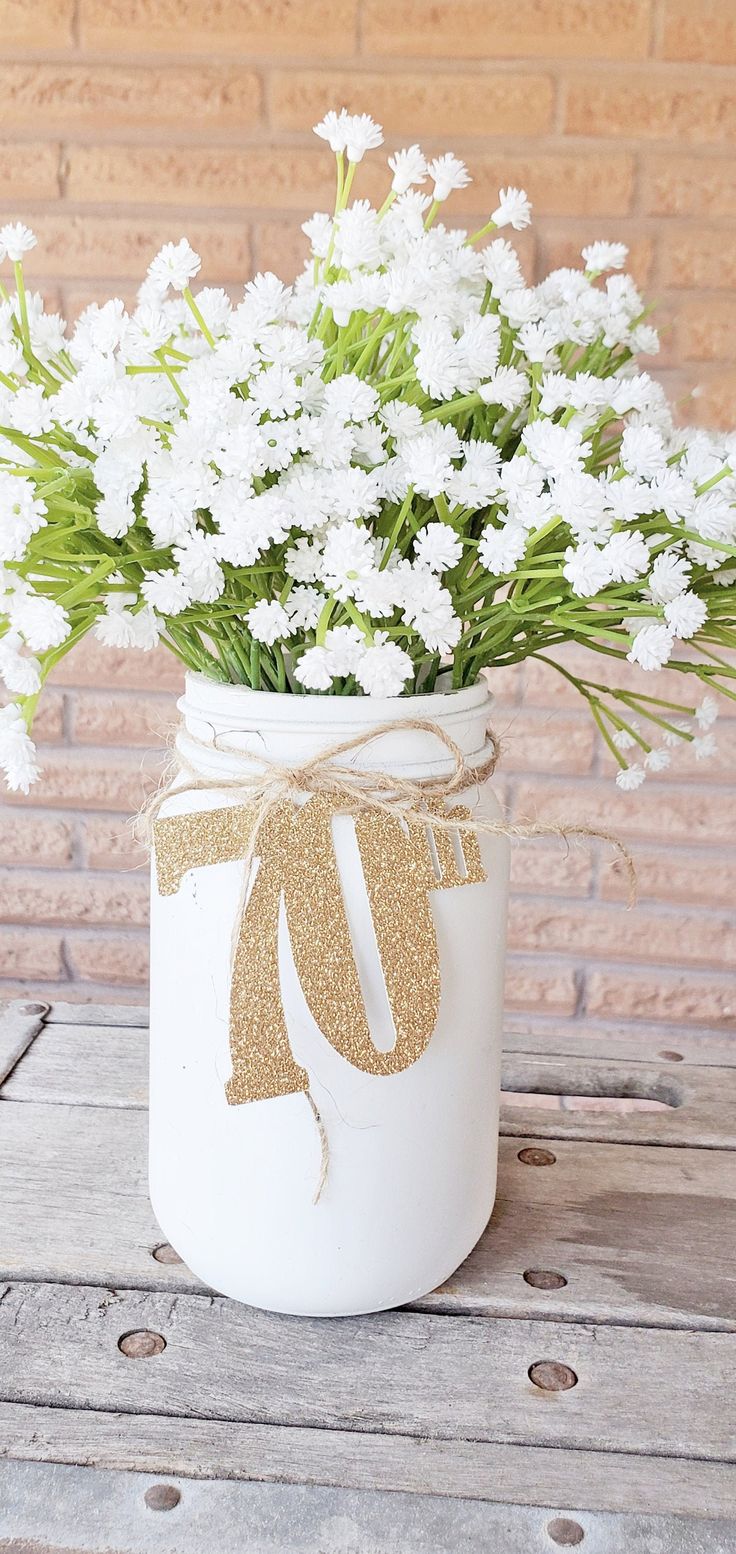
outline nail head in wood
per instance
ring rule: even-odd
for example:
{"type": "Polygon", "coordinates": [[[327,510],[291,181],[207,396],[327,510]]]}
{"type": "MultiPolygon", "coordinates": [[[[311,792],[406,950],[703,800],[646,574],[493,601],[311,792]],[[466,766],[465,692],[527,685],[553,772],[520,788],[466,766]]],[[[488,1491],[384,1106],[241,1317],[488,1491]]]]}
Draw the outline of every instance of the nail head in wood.
{"type": "Polygon", "coordinates": [[[658,1055],[661,1059],[671,1062],[678,1062],[683,1061],[683,1054],[673,1050],[666,1049],[659,1052],[658,1055]]]}
{"type": "Polygon", "coordinates": [[[552,1270],[540,1269],[529,1269],[524,1272],[523,1277],[526,1283],[536,1288],[547,1290],[559,1289],[567,1285],[567,1278],[560,1273],[552,1270]]]}
{"type": "Polygon", "coordinates": [[[170,1265],[181,1264],[183,1260],[170,1243],[164,1243],[152,1249],[152,1255],[155,1260],[161,1264],[170,1265]]]}
{"type": "Polygon", "coordinates": [[[38,1003],[28,1003],[20,1006],[20,1013],[25,1016],[32,1017],[42,1016],[48,1013],[50,1007],[46,1004],[38,1003]]]}
{"type": "Polygon", "coordinates": [[[555,1545],[569,1547],[579,1545],[583,1540],[585,1535],[583,1529],[579,1523],[571,1519],[565,1518],[555,1518],[547,1524],[546,1531],[548,1536],[555,1545]]]}
{"type": "Polygon", "coordinates": [[[526,1147],[518,1152],[518,1159],[525,1164],[535,1166],[545,1166],[554,1164],[556,1160],[556,1156],[552,1151],[538,1147],[526,1147]]]}
{"type": "Polygon", "coordinates": [[[181,1500],[181,1492],[172,1484],[159,1483],[148,1488],[144,1495],[145,1504],[150,1509],[156,1511],[166,1511],[175,1508],[181,1500]]]}
{"type": "Polygon", "coordinates": [[[528,1375],[533,1384],[543,1391],[553,1392],[569,1390],[577,1385],[578,1378],[575,1372],[566,1364],[552,1360],[546,1360],[532,1364],[529,1369],[528,1375]]]}
{"type": "Polygon", "coordinates": [[[166,1346],[166,1341],[161,1334],[148,1330],[136,1330],[120,1336],[118,1347],[127,1358],[146,1358],[156,1356],[162,1353],[166,1346]]]}

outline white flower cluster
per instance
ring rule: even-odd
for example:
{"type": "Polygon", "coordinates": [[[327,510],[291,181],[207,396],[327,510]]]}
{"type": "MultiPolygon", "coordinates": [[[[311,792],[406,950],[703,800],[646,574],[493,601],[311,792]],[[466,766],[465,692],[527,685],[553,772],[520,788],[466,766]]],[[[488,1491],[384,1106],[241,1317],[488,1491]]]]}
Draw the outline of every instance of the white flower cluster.
{"type": "MultiPolygon", "coordinates": [[[[583,251],[583,269],[559,269],[530,287],[501,228],[527,226],[531,211],[524,190],[504,188],[485,227],[471,237],[436,220],[445,199],[470,181],[465,165],[450,153],[428,162],[416,144],[388,157],[392,183],[381,209],[348,197],[359,162],[384,137],[371,118],[329,112],[315,131],[336,153],[337,209],[304,223],[312,256],[292,288],[270,273],[255,276],[236,303],[220,288],[190,289],[201,263],[185,239],[167,244],[153,261],[132,315],[118,299],[86,308],[71,334],[23,285],[21,259],[36,240],[22,225],[0,230],[0,249],[15,265],[17,294],[0,305],[0,574],[5,635],[0,636],[0,675],[17,702],[0,729],[0,760],[12,785],[25,786],[35,775],[32,747],[21,738],[41,682],[63,652],[88,628],[109,646],[150,648],[161,638],[190,665],[220,678],[281,690],[392,696],[432,688],[441,665],[452,660],[454,685],[467,684],[484,666],[512,662],[556,641],[579,640],[656,671],[693,640],[729,644],[736,549],[736,439],[676,429],[660,387],[633,360],[658,348],[642,299],[626,274],[623,245],[596,241],[583,251]]],[[[634,786],[625,739],[644,745],[651,770],[657,753],[616,714],[608,737],[622,768],[620,786],[634,786]]]]}

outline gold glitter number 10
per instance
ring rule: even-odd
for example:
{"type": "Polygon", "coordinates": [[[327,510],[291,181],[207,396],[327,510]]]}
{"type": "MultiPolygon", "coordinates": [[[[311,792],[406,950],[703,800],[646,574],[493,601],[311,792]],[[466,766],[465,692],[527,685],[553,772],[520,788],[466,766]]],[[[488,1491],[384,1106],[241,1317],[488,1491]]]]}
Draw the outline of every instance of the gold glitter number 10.
{"type": "MultiPolygon", "coordinates": [[[[293,1058],[281,999],[278,954],[278,918],[283,893],[292,952],[305,999],[320,1031],[341,1055],[363,1072],[389,1076],[411,1066],[425,1050],[436,1024],[440,993],[439,957],[429,891],[485,881],[477,836],[472,833],[403,825],[397,817],[377,811],[365,811],[355,818],[356,836],[396,1038],[391,1051],[378,1051],[371,1038],[344,905],[332,834],[332,818],[339,811],[332,798],[317,794],[300,807],[285,799],[272,808],[260,827],[256,845],[259,867],[241,916],[232,969],[229,1034],[233,1072],[226,1086],[227,1102],[235,1104],[309,1090],[308,1074],[293,1058]]],[[[161,895],[174,894],[188,871],[245,857],[257,816],[256,806],[243,805],[158,819],[153,826],[158,890],[161,895]]],[[[470,818],[466,808],[451,811],[459,819],[470,818]]]]}

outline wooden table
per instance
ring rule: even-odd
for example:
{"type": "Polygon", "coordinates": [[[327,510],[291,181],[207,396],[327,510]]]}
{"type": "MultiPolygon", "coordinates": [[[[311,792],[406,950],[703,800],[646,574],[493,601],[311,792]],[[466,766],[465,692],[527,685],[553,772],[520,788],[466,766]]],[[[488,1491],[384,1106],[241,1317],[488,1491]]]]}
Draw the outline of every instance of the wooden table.
{"type": "Polygon", "coordinates": [[[662,1036],[587,1040],[570,1031],[547,1037],[510,1033],[503,1085],[517,1103],[504,1107],[498,1204],[480,1247],[448,1283],[408,1309],[362,1319],[308,1320],[263,1313],[208,1293],[162,1241],[146,1197],[146,1027],[141,1009],[29,1004],[5,1005],[0,1029],[0,1550],[184,1554],[460,1554],[463,1550],[522,1554],[580,1545],[592,1554],[733,1554],[736,1542],[736,1050],[713,1038],[662,1049],[662,1036]],[[656,1099],[657,1110],[599,1110],[601,1095],[656,1099]],[[544,1097],[584,1097],[561,1110],[544,1097]]]}

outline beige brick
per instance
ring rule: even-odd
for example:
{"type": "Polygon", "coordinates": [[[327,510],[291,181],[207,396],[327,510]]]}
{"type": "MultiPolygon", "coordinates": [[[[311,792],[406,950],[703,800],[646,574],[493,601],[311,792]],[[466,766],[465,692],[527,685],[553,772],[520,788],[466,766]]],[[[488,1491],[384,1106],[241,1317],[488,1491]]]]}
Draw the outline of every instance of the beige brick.
{"type": "Polygon", "coordinates": [[[364,0],[363,49],[368,54],[490,59],[522,57],[563,58],[644,58],[648,52],[650,0],[620,0],[616,6],[601,7],[597,0],[576,0],[575,4],[561,5],[558,0],[495,0],[492,6],[485,0],[443,0],[443,4],[426,4],[426,0],[364,0]]]}
{"type": "Polygon", "coordinates": [[[641,959],[658,963],[719,967],[736,962],[736,921],[722,914],[708,913],[657,912],[640,906],[630,910],[591,903],[580,907],[555,901],[538,902],[528,899],[512,901],[509,920],[509,945],[512,950],[541,953],[572,954],[585,958],[635,961],[641,959]]]}
{"type": "Polygon", "coordinates": [[[0,200],[12,202],[14,208],[5,210],[1,213],[3,222],[22,217],[27,211],[28,201],[38,199],[57,200],[60,192],[59,184],[60,148],[57,144],[46,142],[6,142],[0,142],[0,200]]]}
{"type": "Polygon", "coordinates": [[[148,919],[148,893],[146,880],[96,874],[63,873],[57,874],[43,870],[14,870],[0,871],[0,920],[6,923],[52,925],[112,924],[135,927],[146,926],[148,919]]]}
{"type": "Polygon", "coordinates": [[[729,144],[736,134],[736,89],[731,81],[719,82],[707,77],[694,82],[692,75],[659,77],[652,71],[630,71],[612,72],[604,78],[581,76],[568,82],[562,128],[567,133],[596,137],[615,136],[672,140],[679,145],[703,143],[729,144]]]}
{"type": "Polygon", "coordinates": [[[697,4],[692,4],[692,0],[664,0],[661,44],[660,51],[663,58],[673,60],[710,61],[720,66],[736,62],[736,11],[731,0],[697,0],[697,4]]]}
{"type": "Polygon", "coordinates": [[[155,777],[155,763],[146,763],[142,753],[128,758],[98,755],[85,750],[71,750],[62,754],[48,749],[41,752],[41,779],[32,786],[29,796],[7,795],[7,802],[73,809],[89,808],[110,811],[137,812],[155,777]]]}
{"type": "MultiPolygon", "coordinates": [[[[334,196],[332,159],[318,150],[286,148],[268,151],[256,146],[246,151],[193,147],[183,150],[114,145],[98,147],[78,144],[69,148],[68,194],[72,200],[97,203],[103,187],[108,201],[119,202],[294,210],[307,212],[330,204],[334,196]]],[[[624,152],[592,155],[545,153],[526,156],[510,153],[500,165],[498,156],[473,157],[473,184],[453,196],[452,207],[455,213],[494,208],[501,180],[525,187],[540,213],[606,215],[624,214],[630,207],[633,184],[633,158],[624,152]]],[[[361,166],[359,194],[382,200],[389,184],[385,169],[375,160],[361,166]]]]}
{"type": "Polygon", "coordinates": [[[147,936],[131,933],[127,935],[80,933],[68,933],[65,943],[66,952],[74,974],[83,980],[112,985],[142,986],[147,984],[149,967],[149,950],[147,936]]]}
{"type": "Polygon", "coordinates": [[[79,744],[132,746],[160,749],[168,732],[178,721],[174,700],[169,696],[143,696],[139,695],[77,692],[70,697],[72,738],[79,744]]]}
{"type": "Polygon", "coordinates": [[[577,1006],[577,988],[575,974],[570,968],[551,968],[511,957],[507,966],[505,986],[505,1006],[511,1010],[520,1010],[564,1016],[574,1014],[577,1006]]]}
{"type": "MultiPolygon", "coordinates": [[[[52,743],[60,741],[63,736],[63,696],[46,687],[41,694],[33,722],[32,731],[35,742],[52,743]]],[[[0,692],[0,705],[4,706],[13,699],[3,688],[0,692]]]]}
{"type": "Polygon", "coordinates": [[[94,869],[140,870],[144,876],[148,863],[148,855],[146,849],[134,839],[130,818],[116,817],[88,817],[83,824],[84,849],[87,866],[94,869]]]}
{"type": "Polygon", "coordinates": [[[74,0],[3,0],[0,4],[0,31],[5,49],[18,48],[42,49],[47,48],[62,48],[72,43],[74,0]]]}
{"type": "Polygon", "coordinates": [[[261,88],[258,74],[243,67],[158,66],[28,63],[0,64],[0,125],[15,129],[30,128],[64,135],[83,127],[111,129],[137,125],[148,130],[163,127],[180,128],[183,122],[190,122],[198,129],[247,129],[260,122],[261,88]]]}
{"type": "MultiPolygon", "coordinates": [[[[52,276],[58,280],[103,279],[110,295],[110,278],[130,279],[139,286],[153,257],[172,236],[172,217],[151,218],[68,214],[50,214],[34,217],[33,226],[38,238],[38,245],[27,258],[25,269],[29,276],[52,276]]],[[[177,237],[186,227],[186,234],[203,261],[197,281],[202,284],[222,284],[228,281],[244,283],[251,271],[250,245],[247,232],[241,220],[225,221],[219,217],[206,222],[194,216],[178,224],[177,237]]]]}
{"type": "Polygon", "coordinates": [[[679,354],[683,360],[720,360],[733,361],[733,341],[736,322],[736,298],[709,297],[705,296],[689,300],[680,305],[678,313],[678,326],[679,354]]]}
{"type": "Polygon", "coordinates": [[[338,103],[352,112],[370,111],[389,135],[437,135],[532,134],[545,132],[551,125],[555,89],[551,77],[538,73],[499,74],[458,72],[446,73],[391,73],[310,70],[275,72],[270,87],[271,121],[275,127],[302,132],[338,103]]]}
{"type": "Polygon", "coordinates": [[[693,398],[689,407],[688,419],[694,424],[713,429],[720,429],[731,432],[736,422],[736,370],[707,371],[700,369],[693,391],[693,398]]]}
{"type": "MultiPolygon", "coordinates": [[[[714,789],[703,803],[694,802],[692,788],[660,785],[654,779],[633,793],[622,794],[612,782],[570,784],[563,781],[537,779],[518,783],[514,808],[514,817],[601,827],[616,835],[633,840],[676,842],[719,845],[736,831],[736,793],[714,789]]],[[[636,846],[632,850],[636,862],[636,846]]]]}
{"type": "Polygon", "coordinates": [[[522,842],[513,847],[511,858],[511,884],[513,892],[522,895],[540,893],[567,896],[585,897],[590,894],[593,869],[592,851],[574,840],[570,845],[522,842]]]}
{"type": "Polygon", "coordinates": [[[660,278],[663,285],[673,287],[726,289],[736,287],[736,243],[730,240],[724,241],[724,232],[719,229],[706,229],[674,226],[670,228],[663,225],[661,239],[660,278]]]}
{"type": "MultiPolygon", "coordinates": [[[[103,188],[107,202],[204,207],[230,207],[240,209],[246,206],[295,210],[322,208],[334,197],[334,159],[317,149],[205,148],[198,146],[184,148],[129,145],[94,146],[81,144],[68,147],[68,197],[82,203],[98,203],[103,188]]],[[[370,192],[371,168],[362,169],[361,192],[370,192]]]]}
{"type": "Polygon", "coordinates": [[[502,771],[512,773],[530,771],[557,773],[584,773],[590,771],[597,742],[595,726],[583,707],[578,717],[566,716],[558,711],[537,713],[519,709],[504,715],[500,711],[494,720],[494,730],[501,737],[502,752],[502,771]]]}
{"type": "Polygon", "coordinates": [[[53,677],[56,684],[84,687],[107,687],[111,690],[158,690],[170,693],[172,711],[174,706],[174,696],[181,694],[184,680],[184,669],[171,651],[161,645],[149,653],[106,648],[89,635],[58,664],[53,677]]]}
{"type": "Polygon", "coordinates": [[[40,981],[63,980],[66,974],[62,958],[62,942],[60,934],[36,930],[31,930],[0,928],[0,977],[36,979],[40,981]]]}
{"type": "Polygon", "coordinates": [[[590,971],[587,976],[587,1013],[609,1018],[672,1022],[732,1027],[736,1022],[736,985],[732,976],[718,978],[712,974],[689,972],[684,975],[657,970],[649,974],[602,970],[590,971]]]}
{"type": "Polygon", "coordinates": [[[725,217],[736,215],[736,167],[732,158],[687,157],[674,152],[670,155],[650,155],[643,159],[643,191],[644,209],[649,213],[660,216],[725,217]]]}
{"type": "Polygon", "coordinates": [[[299,222],[293,216],[287,219],[262,220],[255,223],[252,229],[253,271],[272,271],[285,281],[292,281],[302,270],[309,255],[309,245],[299,222]]]}
{"type": "Polygon", "coordinates": [[[48,867],[61,867],[71,862],[73,851],[73,828],[71,822],[60,817],[46,817],[0,807],[0,864],[11,866],[43,864],[48,867]]]}
{"type": "MultiPolygon", "coordinates": [[[[699,852],[676,848],[647,848],[639,845],[636,849],[636,865],[639,899],[643,902],[649,900],[730,909],[735,904],[736,856],[729,852],[703,850],[699,852]]],[[[625,900],[628,892],[626,872],[620,860],[612,859],[609,854],[601,860],[600,893],[607,900],[625,900]]]]}
{"type": "Polygon", "coordinates": [[[357,0],[275,0],[81,0],[80,19],[82,45],[102,50],[137,49],[144,52],[211,53],[287,56],[314,56],[319,59],[351,53],[355,41],[357,0]]]}

